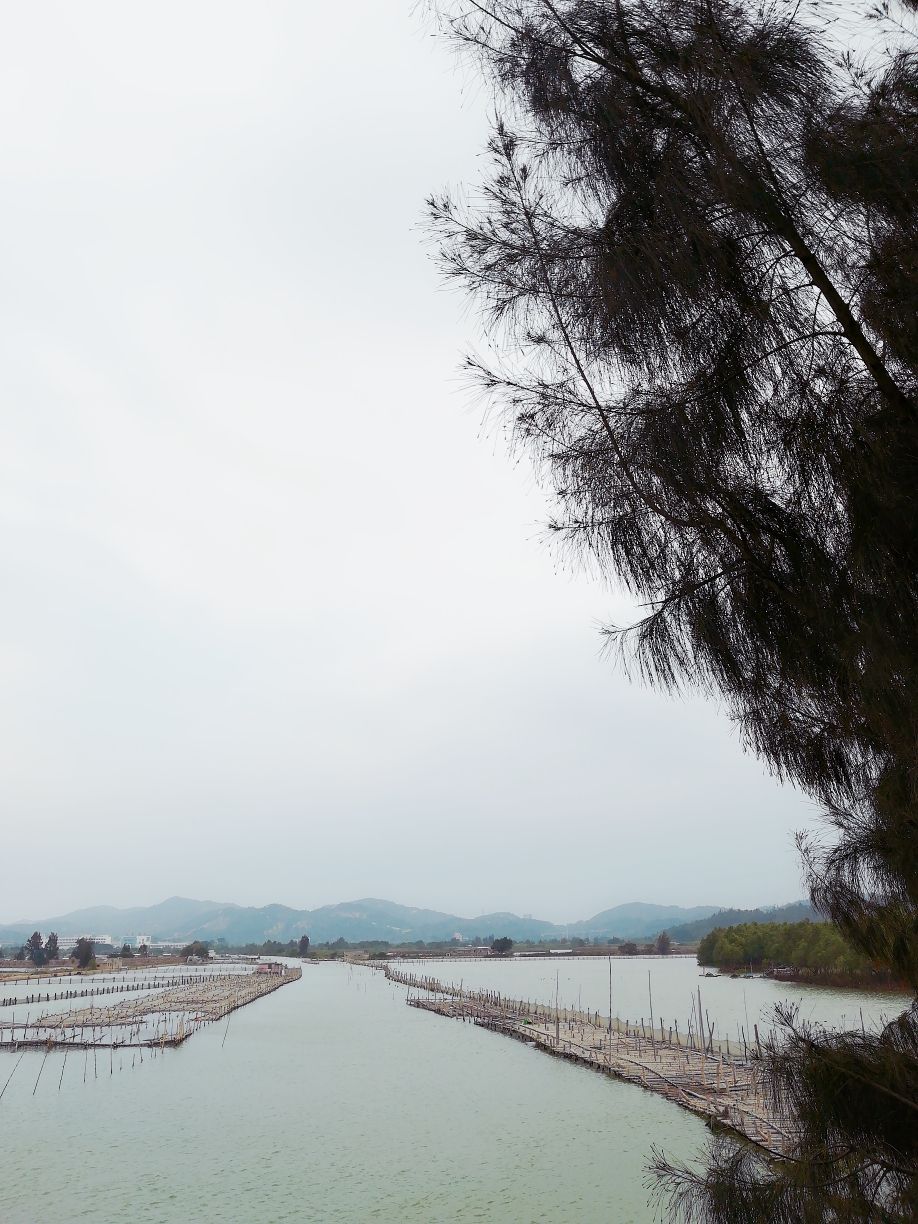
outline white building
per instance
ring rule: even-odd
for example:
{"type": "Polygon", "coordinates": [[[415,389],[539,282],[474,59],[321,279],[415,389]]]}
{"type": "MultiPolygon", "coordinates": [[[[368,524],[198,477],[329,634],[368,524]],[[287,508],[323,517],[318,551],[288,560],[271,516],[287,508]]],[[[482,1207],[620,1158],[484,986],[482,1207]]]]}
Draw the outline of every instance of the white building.
{"type": "Polygon", "coordinates": [[[111,934],[82,934],[80,935],[60,935],[58,942],[59,948],[62,953],[69,953],[73,949],[80,938],[85,938],[97,945],[110,945],[113,943],[111,934]]]}

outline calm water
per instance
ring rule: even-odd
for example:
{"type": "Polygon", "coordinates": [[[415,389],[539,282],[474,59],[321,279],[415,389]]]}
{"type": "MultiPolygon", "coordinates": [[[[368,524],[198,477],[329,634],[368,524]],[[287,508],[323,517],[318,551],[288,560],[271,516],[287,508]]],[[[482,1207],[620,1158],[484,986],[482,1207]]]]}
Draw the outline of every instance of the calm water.
{"type": "MultiPolygon", "coordinates": [[[[305,968],[302,979],[233,1014],[223,1048],[224,1023],[131,1071],[129,1053],[110,1075],[107,1054],[89,1055],[85,1085],[83,1055],[70,1054],[59,1091],[63,1055],[49,1055],[33,1096],[42,1054],[26,1054],[0,1103],[3,1162],[0,1214],[3,1224],[225,1221],[267,1224],[279,1221],[552,1221],[646,1221],[652,1219],[643,1182],[650,1142],[689,1158],[707,1133],[700,1121],[647,1093],[540,1055],[526,1046],[404,1006],[405,992],[366,970],[329,965],[305,968]]],[[[0,1062],[0,1088],[19,1057],[5,1053],[0,1062]]]]}
{"type": "MultiPolygon", "coordinates": [[[[191,1039],[185,1046],[130,1069],[131,1056],[116,1055],[111,1074],[107,1054],[69,1055],[59,1090],[63,1054],[50,1054],[35,1088],[43,1055],[26,1053],[0,1103],[3,1163],[0,1216],[4,1224],[226,1221],[265,1224],[283,1221],[384,1221],[611,1222],[621,1224],[653,1220],[645,1187],[645,1168],[651,1143],[687,1160],[701,1148],[707,1133],[701,1121],[652,1095],[553,1059],[493,1034],[405,1007],[405,991],[366,969],[305,965],[302,980],[286,986],[191,1039]]],[[[540,963],[477,963],[479,980],[517,994],[520,981],[554,988],[554,973],[540,963]]],[[[556,966],[572,1000],[600,1007],[602,963],[580,960],[556,966]]],[[[758,1007],[760,983],[701,980],[705,1006],[743,1011],[742,987],[750,1007],[758,1007]]],[[[697,979],[693,962],[652,963],[654,992],[679,1004],[697,979]]],[[[642,964],[617,967],[622,1002],[633,985],[636,1004],[642,964]]],[[[0,1089],[18,1058],[5,1051],[0,1059],[0,1089]]]]}
{"type": "MultiPolygon", "coordinates": [[[[700,992],[702,1011],[707,1012],[717,1036],[737,1039],[740,1026],[748,1033],[757,1024],[761,1035],[773,1026],[774,1006],[786,1002],[797,1004],[801,1018],[838,1027],[859,1027],[862,1015],[866,1026],[900,1014],[909,1000],[903,995],[806,986],[760,978],[745,980],[726,977],[706,978],[693,957],[613,957],[612,962],[612,1013],[622,1019],[648,1019],[651,993],[655,1020],[678,1021],[682,1033],[700,992]]],[[[557,987],[560,1006],[609,1013],[609,959],[597,957],[553,958],[399,962],[397,967],[416,974],[432,976],[445,983],[462,983],[468,988],[497,990],[509,997],[553,1003],[557,987]]]]}

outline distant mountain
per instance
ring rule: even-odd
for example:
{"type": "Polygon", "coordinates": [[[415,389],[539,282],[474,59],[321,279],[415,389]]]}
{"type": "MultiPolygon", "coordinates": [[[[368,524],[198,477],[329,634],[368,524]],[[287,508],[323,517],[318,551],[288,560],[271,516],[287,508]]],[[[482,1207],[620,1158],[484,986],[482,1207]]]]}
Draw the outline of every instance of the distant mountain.
{"type": "Polygon", "coordinates": [[[800,901],[781,906],[746,910],[740,909],[724,909],[698,921],[668,928],[671,938],[676,942],[690,943],[699,940],[716,928],[736,926],[747,923],[769,923],[810,921],[821,922],[826,920],[806,901],[800,901]]]}
{"type": "Polygon", "coordinates": [[[673,922],[682,923],[695,919],[705,919],[716,911],[716,907],[711,906],[681,907],[635,902],[616,906],[600,913],[589,919],[571,924],[563,929],[567,934],[588,938],[609,938],[613,936],[630,939],[654,936],[673,922]]]}
{"type": "Polygon", "coordinates": [[[150,933],[150,929],[157,930],[187,926],[203,920],[210,913],[220,910],[238,908],[230,903],[197,900],[175,896],[153,906],[123,909],[107,906],[99,906],[72,912],[46,921],[55,922],[65,927],[75,922],[96,930],[108,931],[111,926],[137,925],[138,932],[150,933]]]}
{"type": "Polygon", "coordinates": [[[171,938],[166,932],[192,928],[212,914],[241,908],[230,903],[198,900],[175,896],[154,905],[145,907],[119,908],[108,906],[91,907],[40,920],[25,920],[0,927],[0,942],[11,943],[20,937],[28,937],[36,928],[46,933],[53,930],[60,934],[107,933],[116,938],[142,933],[161,938],[171,938]]]}
{"type": "Polygon", "coordinates": [[[404,906],[380,899],[363,899],[356,901],[322,907],[312,912],[310,938],[318,942],[337,938],[362,939],[374,938],[397,942],[449,940],[455,934],[460,934],[466,939],[493,934],[507,934],[514,939],[538,939],[556,930],[552,924],[536,919],[524,918],[508,913],[488,914],[469,919],[446,913],[404,906]]]}
{"type": "Polygon", "coordinates": [[[515,939],[536,939],[554,934],[557,929],[550,923],[534,919],[524,919],[512,914],[491,914],[469,919],[442,912],[405,906],[373,897],[306,910],[295,910],[278,904],[257,908],[232,907],[212,912],[182,934],[207,939],[223,938],[232,943],[260,942],[265,939],[286,940],[307,932],[314,944],[342,938],[352,941],[374,939],[397,943],[404,942],[448,940],[458,933],[466,939],[500,933],[515,939]]]}
{"type": "Polygon", "coordinates": [[[311,911],[275,904],[257,907],[173,897],[154,906],[124,909],[98,906],[50,918],[0,926],[0,943],[9,945],[23,942],[33,930],[56,931],[60,936],[109,933],[117,943],[144,933],[156,940],[222,939],[231,944],[260,943],[268,939],[286,941],[306,933],[315,944],[342,938],[352,941],[375,939],[393,943],[447,940],[457,933],[467,941],[505,935],[515,940],[586,938],[650,938],[667,928],[675,940],[694,940],[715,926],[750,921],[794,921],[813,912],[803,903],[778,910],[717,910],[715,906],[681,907],[637,902],[619,905],[581,921],[562,925],[502,911],[468,918],[372,898],[323,906],[311,911]],[[773,918],[755,917],[765,914],[781,915],[773,918]]]}

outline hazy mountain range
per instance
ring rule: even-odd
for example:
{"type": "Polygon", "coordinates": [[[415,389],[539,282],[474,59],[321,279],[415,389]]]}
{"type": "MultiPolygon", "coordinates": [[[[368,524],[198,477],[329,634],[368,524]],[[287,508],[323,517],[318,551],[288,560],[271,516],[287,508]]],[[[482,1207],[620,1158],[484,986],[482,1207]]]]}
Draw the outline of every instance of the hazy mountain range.
{"type": "Polygon", "coordinates": [[[377,939],[393,943],[446,940],[459,933],[467,940],[505,935],[517,940],[580,937],[589,938],[647,938],[667,928],[672,932],[700,928],[698,933],[681,937],[698,938],[714,926],[746,921],[796,920],[814,915],[805,902],[766,911],[726,911],[714,906],[679,907],[636,902],[615,906],[584,920],[562,925],[501,911],[470,918],[370,898],[301,911],[278,903],[257,907],[173,897],[156,905],[123,909],[107,906],[92,907],[61,915],[0,926],[0,944],[21,943],[33,930],[56,931],[59,935],[110,934],[117,943],[143,933],[157,940],[225,939],[230,944],[295,939],[306,932],[314,944],[344,938],[351,941],[377,939]],[[711,919],[720,914],[731,919],[720,923],[711,919]]]}

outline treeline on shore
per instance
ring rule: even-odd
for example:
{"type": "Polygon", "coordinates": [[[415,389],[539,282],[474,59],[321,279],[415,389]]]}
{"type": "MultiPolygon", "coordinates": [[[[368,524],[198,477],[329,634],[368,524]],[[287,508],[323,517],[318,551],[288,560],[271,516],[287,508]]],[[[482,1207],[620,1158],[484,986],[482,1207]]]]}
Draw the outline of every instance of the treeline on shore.
{"type": "MultiPolygon", "coordinates": [[[[36,930],[21,946],[9,950],[9,959],[30,964],[36,969],[58,962],[61,958],[58,933],[52,931],[44,941],[40,931],[36,930]]],[[[82,969],[92,967],[95,963],[93,941],[84,937],[77,940],[67,956],[63,958],[76,962],[78,968],[82,969]]],[[[0,961],[6,961],[5,950],[0,946],[0,961]]]]}
{"type": "Polygon", "coordinates": [[[568,940],[516,941],[506,936],[489,935],[478,943],[453,940],[394,943],[384,940],[348,940],[342,937],[335,940],[311,944],[307,935],[285,943],[270,940],[260,943],[230,944],[218,939],[215,944],[203,943],[184,949],[182,954],[214,948],[217,954],[308,956],[314,959],[337,959],[353,953],[365,953],[369,958],[391,956],[420,958],[485,954],[507,955],[511,952],[548,955],[554,951],[568,951],[581,955],[667,955],[676,947],[665,930],[652,940],[640,942],[615,938],[591,941],[576,936],[568,940]]]}
{"type": "Polygon", "coordinates": [[[420,959],[488,955],[548,955],[559,952],[567,952],[582,956],[604,956],[668,955],[677,949],[668,933],[664,930],[653,940],[640,943],[615,937],[609,940],[588,940],[576,937],[566,940],[519,941],[505,936],[488,936],[486,941],[479,943],[448,941],[415,941],[400,943],[378,940],[349,941],[343,938],[327,943],[313,945],[312,954],[321,959],[333,959],[347,954],[364,953],[371,958],[391,957],[420,959]]]}
{"type": "Polygon", "coordinates": [[[715,929],[701,939],[698,949],[698,965],[730,972],[743,970],[760,971],[799,981],[818,981],[823,984],[862,986],[897,986],[896,982],[888,972],[879,970],[866,958],[849,944],[831,923],[802,921],[790,923],[751,923],[715,929]]]}

